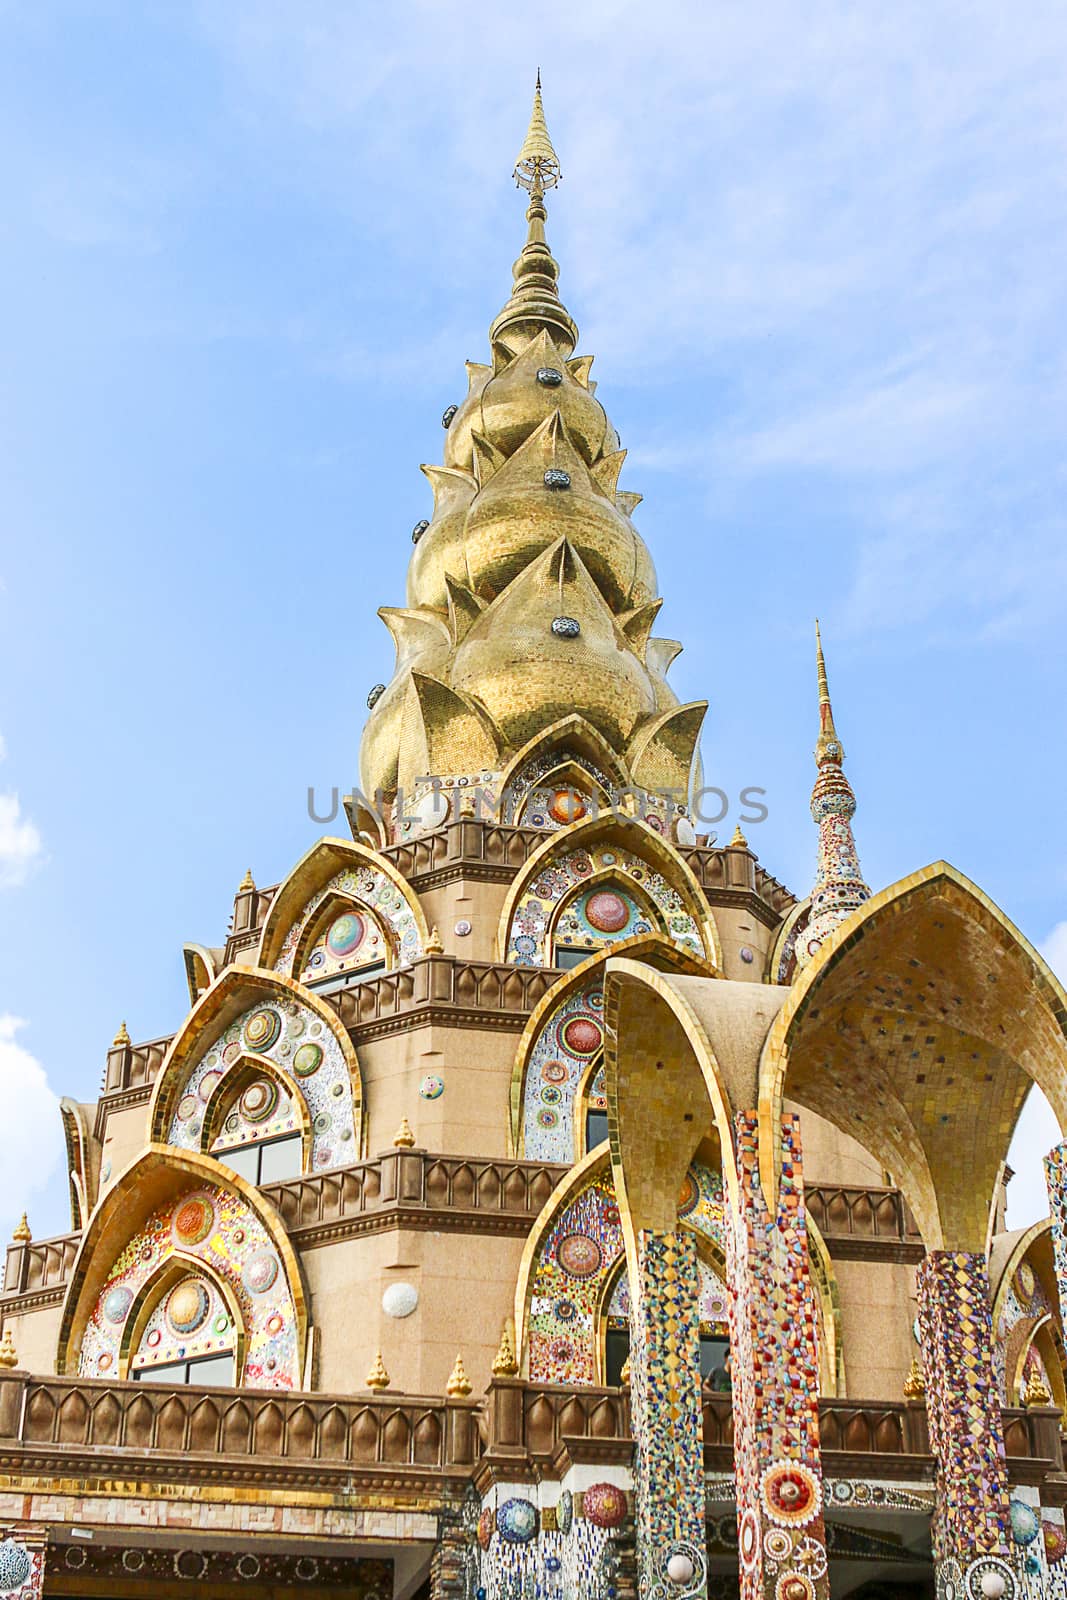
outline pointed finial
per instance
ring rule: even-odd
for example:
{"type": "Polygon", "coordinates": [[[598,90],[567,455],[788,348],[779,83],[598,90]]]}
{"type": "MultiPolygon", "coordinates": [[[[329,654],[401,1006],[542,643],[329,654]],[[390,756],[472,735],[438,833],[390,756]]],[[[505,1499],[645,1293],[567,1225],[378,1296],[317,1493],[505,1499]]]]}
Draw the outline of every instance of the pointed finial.
{"type": "Polygon", "coordinates": [[[739,823],[736,824],[733,836],[730,842],[732,848],[748,849],[748,842],[742,831],[739,823]]]}
{"type": "Polygon", "coordinates": [[[32,1234],[28,1224],[27,1213],[24,1211],[19,1222],[15,1228],[12,1236],[14,1241],[20,1243],[28,1243],[32,1241],[32,1234]]]}
{"type": "Polygon", "coordinates": [[[440,933],[437,925],[433,925],[426,947],[426,954],[431,955],[438,955],[443,954],[444,948],[440,933]]]}
{"type": "Polygon", "coordinates": [[[840,766],[845,756],[834,723],[819,622],[816,618],[817,665],[820,729],[815,754],[817,765],[828,760],[840,766]]]}
{"type": "Polygon", "coordinates": [[[393,1144],[395,1148],[402,1149],[413,1148],[415,1144],[415,1136],[405,1115],[398,1129],[393,1138],[393,1144]]]}
{"type": "Polygon", "coordinates": [[[517,185],[524,188],[531,194],[540,194],[557,185],[562,176],[560,165],[549,135],[543,108],[540,75],[538,68],[532,112],[528,130],[517,159],[513,174],[517,185]]]}
{"type": "Polygon", "coordinates": [[[516,1358],[509,1324],[505,1322],[503,1328],[499,1348],[492,1365],[492,1373],[494,1377],[515,1377],[518,1372],[518,1364],[516,1358]]]}
{"type": "Polygon", "coordinates": [[[18,1356],[13,1342],[10,1328],[5,1328],[0,1343],[0,1368],[11,1370],[18,1366],[18,1356]]]}
{"type": "Polygon", "coordinates": [[[113,1040],[113,1048],[130,1045],[131,1041],[128,1031],[126,1021],[123,1020],[113,1040]]]}
{"type": "Polygon", "coordinates": [[[256,887],[250,867],[246,872],[239,886],[239,893],[254,891],[256,887]]]}
{"type": "Polygon", "coordinates": [[[620,1385],[623,1387],[629,1387],[631,1382],[631,1366],[629,1354],[626,1356],[620,1374],[620,1385]]]}
{"type": "Polygon", "coordinates": [[[382,1391],[388,1388],[391,1380],[383,1362],[382,1355],[379,1349],[366,1379],[367,1387],[375,1391],[382,1391]]]}
{"type": "Polygon", "coordinates": [[[904,1398],[909,1401],[916,1401],[922,1399],[925,1395],[926,1390],[925,1379],[917,1356],[913,1356],[912,1363],[903,1385],[904,1398]]]}
{"type": "Polygon", "coordinates": [[[446,1395],[450,1398],[467,1398],[472,1392],[472,1385],[465,1371],[461,1354],[457,1354],[454,1366],[446,1386],[446,1395]]]}

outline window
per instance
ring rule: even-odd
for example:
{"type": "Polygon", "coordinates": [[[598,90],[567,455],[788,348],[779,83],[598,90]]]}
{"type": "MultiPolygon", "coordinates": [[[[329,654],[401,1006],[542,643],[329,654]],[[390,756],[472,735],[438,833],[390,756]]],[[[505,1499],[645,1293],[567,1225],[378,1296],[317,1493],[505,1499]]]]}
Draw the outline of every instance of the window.
{"type": "Polygon", "coordinates": [[[729,1365],[729,1338],[701,1333],[700,1340],[700,1367],[702,1380],[710,1380],[710,1388],[717,1392],[729,1393],[732,1389],[729,1365]]]}
{"type": "Polygon", "coordinates": [[[562,947],[558,945],[555,948],[555,964],[558,969],[569,971],[598,952],[596,947],[562,947]]]}
{"type": "Polygon", "coordinates": [[[608,1138],[609,1134],[608,1116],[606,1110],[588,1110],[586,1117],[586,1152],[591,1151],[599,1144],[608,1138]]]}
{"type": "Polygon", "coordinates": [[[301,1176],[303,1169],[303,1139],[299,1133],[278,1139],[214,1152],[217,1158],[255,1186],[301,1176]]]}
{"type": "Polygon", "coordinates": [[[175,1386],[192,1385],[234,1387],[234,1354],[230,1351],[189,1360],[132,1368],[130,1375],[133,1380],[175,1386]]]}
{"type": "Polygon", "coordinates": [[[605,1385],[616,1387],[622,1382],[622,1371],[629,1354],[630,1338],[628,1328],[608,1329],[606,1337],[605,1362],[605,1385]]]}

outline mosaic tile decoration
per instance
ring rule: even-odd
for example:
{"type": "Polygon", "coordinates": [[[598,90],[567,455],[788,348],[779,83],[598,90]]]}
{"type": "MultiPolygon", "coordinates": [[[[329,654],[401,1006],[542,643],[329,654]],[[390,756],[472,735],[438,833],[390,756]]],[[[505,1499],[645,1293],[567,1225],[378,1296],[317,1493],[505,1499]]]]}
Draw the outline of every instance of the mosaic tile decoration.
{"type": "MultiPolygon", "coordinates": [[[[699,1335],[697,1245],[691,1232],[658,1233],[642,1229],[637,1238],[640,1292],[633,1296],[630,1352],[638,1565],[642,1595],[658,1586],[666,1557],[674,1546],[691,1545],[703,1552],[705,1532],[703,1449],[699,1335]]],[[[706,1584],[685,1591],[695,1596],[707,1596],[706,1584]]]]}
{"type": "Polygon", "coordinates": [[[303,983],[311,984],[345,971],[356,971],[368,966],[389,966],[392,950],[391,943],[378,920],[359,903],[348,901],[335,904],[335,914],[314,940],[299,977],[303,983]]]}
{"type": "MultiPolygon", "coordinates": [[[[531,1273],[527,1344],[530,1381],[591,1386],[600,1381],[602,1336],[613,1296],[624,1292],[618,1282],[624,1256],[624,1241],[611,1173],[605,1172],[591,1178],[563,1209],[540,1244],[531,1273]]],[[[710,1239],[721,1254],[724,1250],[721,1174],[696,1166],[687,1175],[680,1200],[679,1215],[690,1228],[710,1239]]],[[[722,1280],[708,1267],[705,1300],[710,1309],[726,1294],[722,1280]]],[[[708,1320],[722,1321],[721,1314],[708,1320]]]]}
{"type": "Polygon", "coordinates": [[[601,1059],[603,1047],[603,977],[599,975],[568,996],[548,1018],[529,1053],[523,1095],[523,1153],[525,1158],[572,1164],[581,1152],[576,1150],[576,1115],[581,1087],[592,1065],[601,1059]]]}
{"type": "Polygon", "coordinates": [[[77,1369],[81,1377],[118,1377],[124,1330],[162,1266],[176,1257],[202,1264],[205,1280],[214,1277],[227,1285],[240,1310],[245,1341],[243,1370],[239,1381],[248,1387],[288,1389],[297,1386],[297,1317],[285,1268],[263,1223],[237,1193],[212,1185],[194,1188],[152,1214],[117,1258],[85,1327],[77,1369]]]}
{"type": "Polygon", "coordinates": [[[1067,1144],[1062,1143],[1053,1149],[1045,1159],[1044,1165],[1050,1205],[1051,1231],[1061,1324],[1067,1328],[1067,1144]]]}
{"type": "Polygon", "coordinates": [[[45,1551],[40,1545],[24,1543],[21,1539],[9,1536],[0,1541],[0,1593],[8,1600],[39,1600],[43,1592],[45,1569],[45,1551]]]}
{"type": "MultiPolygon", "coordinates": [[[[234,1350],[236,1342],[236,1330],[228,1305],[212,1278],[202,1274],[192,1274],[181,1279],[163,1295],[149,1317],[130,1361],[130,1371],[148,1369],[154,1366],[234,1350]]],[[[128,1292],[126,1286],[117,1286],[113,1292],[116,1305],[121,1306],[128,1292]]]]}
{"type": "Polygon", "coordinates": [[[301,934],[324,900],[334,894],[346,897],[357,903],[352,909],[358,914],[361,905],[370,913],[370,922],[380,921],[388,930],[395,949],[398,965],[409,964],[422,954],[422,943],[417,922],[411,905],[386,873],[366,865],[342,869],[309,899],[287,933],[274,969],[292,977],[292,965],[301,934]]]}
{"type": "Polygon", "coordinates": [[[953,1561],[966,1575],[975,1557],[1005,1558],[1008,1554],[1009,1500],[1002,1427],[993,1369],[993,1345],[987,1266],[984,1254],[932,1250],[926,1256],[917,1275],[921,1340],[931,1444],[937,1463],[938,1501],[932,1526],[935,1559],[940,1566],[953,1561]]]}
{"type": "Polygon", "coordinates": [[[546,865],[517,901],[509,931],[507,962],[518,965],[544,966],[553,964],[552,938],[558,913],[560,942],[584,945],[588,936],[594,949],[651,929],[654,923],[639,902],[647,901],[662,924],[662,928],[676,945],[701,958],[706,954],[700,932],[679,891],[638,856],[621,848],[604,846],[589,851],[578,849],[546,865]],[[617,902],[592,905],[598,892],[617,902]],[[581,894],[583,882],[597,875],[588,895],[581,894]]]}
{"type": "Polygon", "coordinates": [[[735,1469],[741,1595],[744,1599],[829,1600],[818,1412],[819,1347],[816,1302],[808,1258],[799,1118],[785,1115],[781,1124],[781,1166],[776,1216],[769,1214],[759,1178],[758,1116],[741,1112],[735,1122],[741,1203],[728,1232],[735,1469]]]}
{"type": "MultiPolygon", "coordinates": [[[[725,1280],[703,1258],[698,1256],[698,1299],[700,1330],[702,1334],[727,1335],[728,1298],[725,1280]]],[[[607,1322],[610,1329],[629,1328],[632,1311],[628,1272],[624,1267],[617,1277],[607,1309],[607,1322]]]]}
{"type": "MultiPolygon", "coordinates": [[[[206,1116],[220,1094],[226,1094],[226,1076],[248,1052],[271,1061],[291,1086],[291,1096],[302,1096],[311,1130],[311,1166],[315,1170],[351,1164],[360,1156],[349,1066],[335,1033],[309,1008],[287,994],[274,1000],[259,1000],[209,1043],[190,1067],[175,1099],[175,1110],[168,1132],[168,1142],[181,1149],[201,1150],[206,1116]]],[[[249,1138],[264,1136],[247,1117],[242,1118],[249,1138]]],[[[236,1135],[241,1128],[225,1129],[220,1130],[236,1135]]]]}
{"type": "Polygon", "coordinates": [[[617,1592],[619,1561],[615,1530],[603,1526],[574,1507],[580,1506],[584,1497],[562,1487],[556,1504],[539,1508],[532,1497],[551,1492],[555,1486],[547,1484],[540,1486],[498,1484],[489,1490],[478,1511],[468,1521],[464,1600],[485,1596],[487,1600],[585,1600],[612,1600],[617,1592]],[[536,1515],[537,1531],[530,1539],[506,1536],[516,1508],[527,1508],[536,1515]]]}
{"type": "Polygon", "coordinates": [[[1051,1305],[1043,1283],[1031,1264],[1024,1259],[1017,1268],[1001,1302],[994,1338],[994,1370],[996,1375],[998,1396],[1002,1404],[1021,1405],[1023,1392],[1032,1373],[1039,1375],[1053,1393],[1042,1355],[1032,1342],[1033,1335],[1049,1316],[1057,1317],[1056,1309],[1051,1305]],[[1013,1378],[1011,1396],[1007,1393],[1009,1372],[1013,1378]]]}

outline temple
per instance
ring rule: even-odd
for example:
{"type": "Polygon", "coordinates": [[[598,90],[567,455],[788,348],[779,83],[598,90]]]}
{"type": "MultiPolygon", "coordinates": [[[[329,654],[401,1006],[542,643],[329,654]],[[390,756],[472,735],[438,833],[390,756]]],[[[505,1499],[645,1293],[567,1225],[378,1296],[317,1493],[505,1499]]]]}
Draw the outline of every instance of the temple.
{"type": "Polygon", "coordinates": [[[1064,1299],[1067,1294],[1067,1144],[1048,1155],[1049,1220],[1013,1233],[1005,1228],[1006,1153],[1025,1097],[1036,1083],[1067,1130],[1067,995],[1038,953],[980,889],[942,860],[874,891],[864,881],[822,643],[788,670],[810,673],[815,756],[811,884],[794,896],[760,863],[739,825],[723,845],[700,822],[702,702],[680,703],[667,679],[680,644],[655,632],[661,603],[652,556],[632,520],[641,495],[620,486],[624,461],[546,243],[547,198],[561,176],[538,90],[516,168],[528,228],[483,361],[467,363],[467,394],[444,414],[443,462],[424,467],[434,505],[413,529],[405,603],[380,610],[396,651],[391,679],[369,693],[359,791],[346,799],[342,823],[268,888],[243,878],[224,937],[183,947],[190,1008],[171,1034],[135,1042],[123,1024],[107,1052],[100,1095],[62,1103],[70,1186],[70,1232],[36,1240],[24,1216],[8,1248],[0,1314],[0,1597],[342,1596],[357,1600],[870,1600],[1067,1598],[1064,1299]]]}

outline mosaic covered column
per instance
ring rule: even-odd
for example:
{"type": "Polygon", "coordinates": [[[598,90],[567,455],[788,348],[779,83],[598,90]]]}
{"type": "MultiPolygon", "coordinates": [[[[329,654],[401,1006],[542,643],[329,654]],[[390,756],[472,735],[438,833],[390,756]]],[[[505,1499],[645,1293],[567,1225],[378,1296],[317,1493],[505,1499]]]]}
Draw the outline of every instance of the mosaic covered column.
{"type": "Polygon", "coordinates": [[[760,1183],[757,1114],[741,1113],[735,1123],[740,1200],[727,1232],[727,1253],[736,1489],[741,1598],[750,1600],[829,1600],[828,1569],[825,1543],[818,1413],[819,1364],[815,1299],[809,1271],[799,1120],[787,1115],[781,1122],[781,1172],[776,1215],[770,1213],[760,1183]]]}
{"type": "Polygon", "coordinates": [[[707,1600],[707,1581],[700,1362],[699,1275],[696,1241],[693,1233],[640,1230],[637,1235],[639,1286],[631,1298],[630,1370],[639,1583],[642,1600],[707,1600]]]}
{"type": "Polygon", "coordinates": [[[1067,1329],[1067,1143],[1055,1147],[1045,1159],[1045,1174],[1050,1203],[1050,1215],[1055,1267],[1063,1325],[1067,1329]]]}
{"type": "Polygon", "coordinates": [[[992,1328],[986,1256],[978,1252],[929,1251],[918,1273],[920,1327],[931,1443],[937,1464],[937,1503],[932,1530],[939,1600],[1013,1600],[1018,1587],[1009,1562],[1009,1497],[1001,1416],[994,1375],[992,1328]]]}

